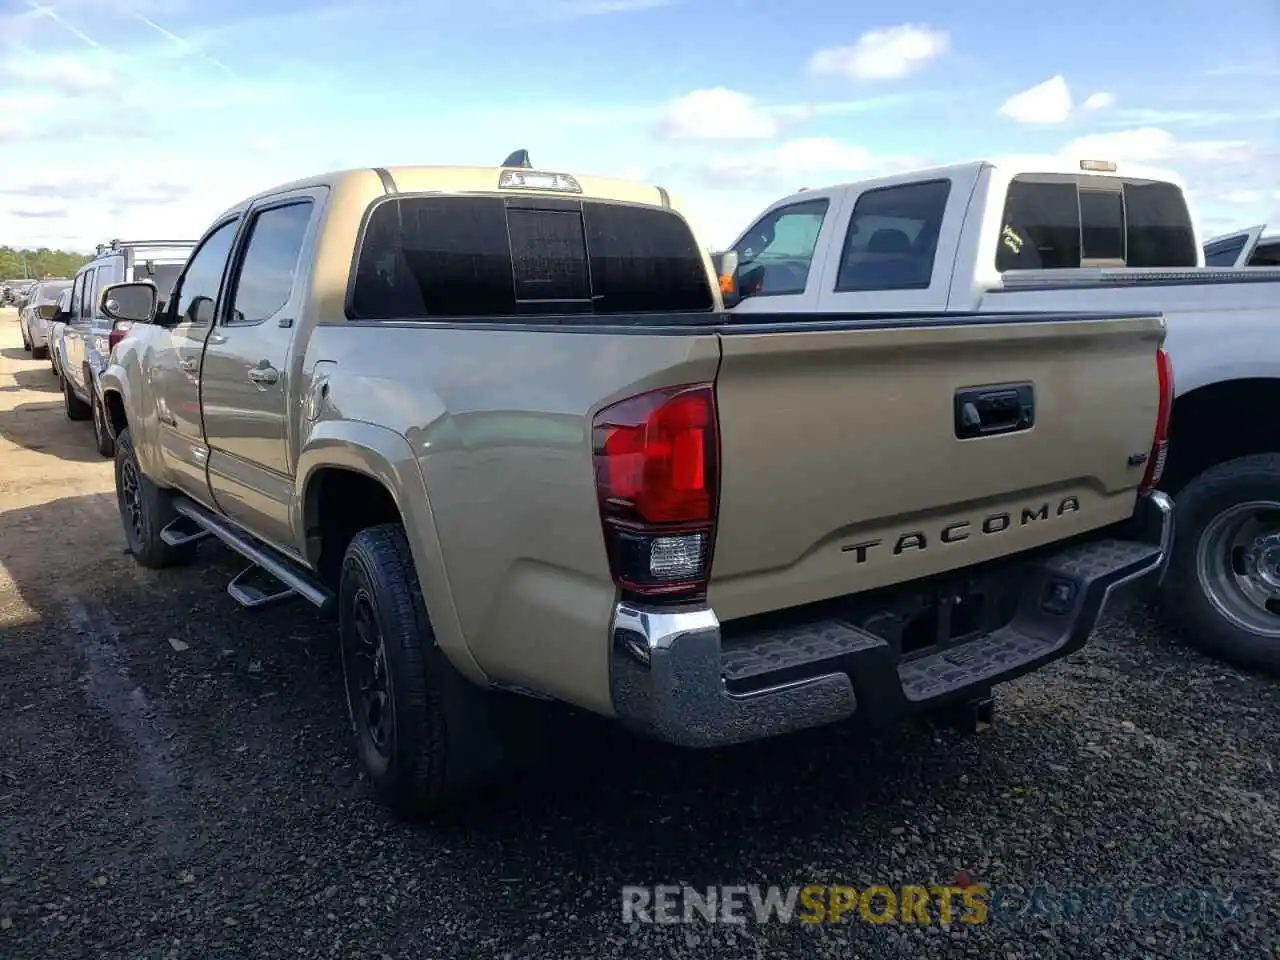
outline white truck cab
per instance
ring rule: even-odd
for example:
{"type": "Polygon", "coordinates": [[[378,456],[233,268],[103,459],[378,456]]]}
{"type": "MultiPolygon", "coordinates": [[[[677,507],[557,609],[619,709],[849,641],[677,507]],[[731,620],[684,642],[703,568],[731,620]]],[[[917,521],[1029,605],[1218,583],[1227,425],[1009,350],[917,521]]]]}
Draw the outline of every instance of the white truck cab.
{"type": "MultiPolygon", "coordinates": [[[[1280,267],[1205,266],[1205,253],[1179,178],[1171,174],[1102,160],[1029,157],[965,163],[800,191],[769,206],[729,249],[738,262],[732,276],[720,280],[734,314],[792,312],[803,314],[969,313],[1039,311],[1162,311],[1177,392],[1163,488],[1177,499],[1177,538],[1163,605],[1191,643],[1244,665],[1280,673],[1280,416],[1280,267]]],[[[1264,231],[1257,227],[1242,238],[1241,249],[1257,244],[1264,231]]]]}

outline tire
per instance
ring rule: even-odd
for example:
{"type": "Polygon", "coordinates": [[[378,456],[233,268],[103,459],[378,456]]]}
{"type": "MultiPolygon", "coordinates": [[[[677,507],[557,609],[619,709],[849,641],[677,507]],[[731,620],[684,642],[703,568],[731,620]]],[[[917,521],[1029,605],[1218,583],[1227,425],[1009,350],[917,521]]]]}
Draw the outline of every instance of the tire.
{"type": "Polygon", "coordinates": [[[47,345],[42,347],[32,347],[31,352],[34,359],[40,360],[49,358],[49,349],[47,345]]]}
{"type": "Polygon", "coordinates": [[[96,390],[91,396],[91,418],[94,430],[95,444],[98,451],[103,457],[112,458],[115,453],[115,443],[111,436],[106,419],[105,409],[100,402],[96,390]]]}
{"type": "Polygon", "coordinates": [[[1178,493],[1175,503],[1175,545],[1163,589],[1162,606],[1170,625],[1183,634],[1191,647],[1243,668],[1280,676],[1280,454],[1269,453],[1239,458],[1216,466],[1197,476],[1178,493]],[[1244,525],[1251,518],[1262,525],[1254,535],[1244,525]],[[1255,556],[1261,563],[1247,559],[1250,546],[1264,547],[1255,556]],[[1274,513],[1265,512],[1261,504],[1276,504],[1274,513]],[[1231,533],[1239,529],[1245,537],[1231,533]]]}
{"type": "Polygon", "coordinates": [[[382,801],[401,817],[417,817],[440,811],[500,777],[514,765],[512,698],[478,689],[456,670],[436,644],[403,528],[398,524],[383,524],[357,532],[344,554],[339,583],[338,626],[347,702],[359,763],[382,801]],[[367,694],[361,685],[373,679],[373,692],[367,694]]]}
{"type": "Polygon", "coordinates": [[[129,551],[143,567],[158,569],[187,563],[194,556],[196,544],[173,547],[160,538],[160,531],[178,516],[172,505],[172,494],[155,486],[142,472],[134,451],[130,433],[128,429],[121,431],[115,445],[115,477],[118,507],[129,551]]]}
{"type": "Polygon", "coordinates": [[[60,378],[64,401],[64,407],[67,418],[73,421],[80,421],[89,420],[91,413],[90,406],[79,399],[75,394],[68,379],[64,375],[60,378]]]}
{"type": "Polygon", "coordinates": [[[20,323],[20,330],[23,348],[28,354],[32,353],[33,348],[25,327],[20,323]]]}

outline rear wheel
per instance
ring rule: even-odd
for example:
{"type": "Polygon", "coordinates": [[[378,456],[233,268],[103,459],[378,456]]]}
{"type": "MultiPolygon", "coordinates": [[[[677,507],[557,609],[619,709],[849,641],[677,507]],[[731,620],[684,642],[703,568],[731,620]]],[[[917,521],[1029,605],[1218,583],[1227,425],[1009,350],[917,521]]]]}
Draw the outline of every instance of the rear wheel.
{"type": "Polygon", "coordinates": [[[89,419],[91,414],[90,406],[79,399],[75,394],[70,382],[64,375],[60,378],[64,401],[64,407],[67,418],[73,421],[81,421],[89,419]]]}
{"type": "Polygon", "coordinates": [[[344,554],[339,585],[339,635],[346,693],[359,762],[382,800],[398,814],[412,816],[435,812],[502,775],[508,766],[513,715],[508,698],[479,689],[458,672],[437,645],[426,610],[404,530],[399,524],[383,524],[357,532],[344,554]]]}
{"type": "Polygon", "coordinates": [[[1176,495],[1176,541],[1164,590],[1164,609],[1192,646],[1242,667],[1280,674],[1280,454],[1265,454],[1240,458],[1217,466],[1196,477],[1176,495]]]}
{"type": "Polygon", "coordinates": [[[96,392],[91,395],[91,415],[93,426],[96,446],[99,453],[104,457],[110,458],[114,456],[115,446],[106,419],[105,409],[96,392]]]}
{"type": "Polygon", "coordinates": [[[133,448],[130,432],[126,428],[120,434],[115,445],[115,477],[118,506],[129,551],[143,567],[156,569],[188,562],[195,553],[195,544],[176,547],[166,544],[160,535],[164,527],[178,516],[172,505],[172,494],[155,486],[142,472],[133,448]]]}
{"type": "Polygon", "coordinates": [[[20,324],[20,330],[23,348],[26,353],[32,353],[32,344],[27,333],[25,326],[20,324]]]}
{"type": "Polygon", "coordinates": [[[31,352],[34,359],[47,359],[49,356],[49,350],[48,346],[43,346],[39,347],[32,347],[31,352]]]}

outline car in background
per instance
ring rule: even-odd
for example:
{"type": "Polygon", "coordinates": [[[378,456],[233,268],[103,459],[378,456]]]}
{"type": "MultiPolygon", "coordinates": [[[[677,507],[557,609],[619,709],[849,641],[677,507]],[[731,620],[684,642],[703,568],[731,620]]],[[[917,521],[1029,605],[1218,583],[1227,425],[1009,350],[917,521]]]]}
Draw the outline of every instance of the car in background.
{"type": "Polygon", "coordinates": [[[131,241],[113,240],[99,248],[98,253],[77,272],[71,290],[69,309],[58,317],[65,322],[55,346],[58,354],[55,363],[62,387],[67,417],[73,420],[93,420],[96,447],[104,457],[114,456],[114,442],[105,427],[98,380],[114,344],[127,333],[129,324],[113,323],[101,311],[101,290],[108,285],[123,282],[149,281],[158,289],[161,309],[190,254],[194,244],[189,241],[131,241]]]}
{"type": "Polygon", "coordinates": [[[53,317],[49,322],[48,341],[49,348],[48,352],[51,368],[55,377],[59,377],[61,373],[59,362],[60,351],[58,345],[62,343],[65,330],[65,317],[69,314],[72,290],[69,286],[58,296],[53,317]]]}
{"type": "Polygon", "coordinates": [[[24,307],[19,312],[19,322],[24,349],[38,359],[43,359],[49,356],[49,326],[57,311],[56,303],[61,293],[70,289],[72,280],[46,280],[35,284],[24,307]]]}

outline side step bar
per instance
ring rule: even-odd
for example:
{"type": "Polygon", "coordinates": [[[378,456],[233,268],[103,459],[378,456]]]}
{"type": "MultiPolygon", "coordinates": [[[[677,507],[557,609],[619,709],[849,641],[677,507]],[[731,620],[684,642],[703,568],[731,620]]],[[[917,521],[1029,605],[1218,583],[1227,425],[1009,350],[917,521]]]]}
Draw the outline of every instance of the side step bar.
{"type": "MultiPolygon", "coordinates": [[[[182,519],[191,521],[204,532],[215,537],[286,587],[287,591],[269,593],[248,581],[246,570],[231,581],[227,590],[237,602],[254,609],[296,594],[324,612],[331,612],[336,604],[336,595],[311,572],[289,558],[245,534],[228,521],[185,497],[176,497],[173,505],[180,518],[164,530],[174,529],[172,535],[176,539],[184,536],[186,524],[177,526],[182,519]]],[[[162,531],[162,539],[169,540],[162,531]]]]}

